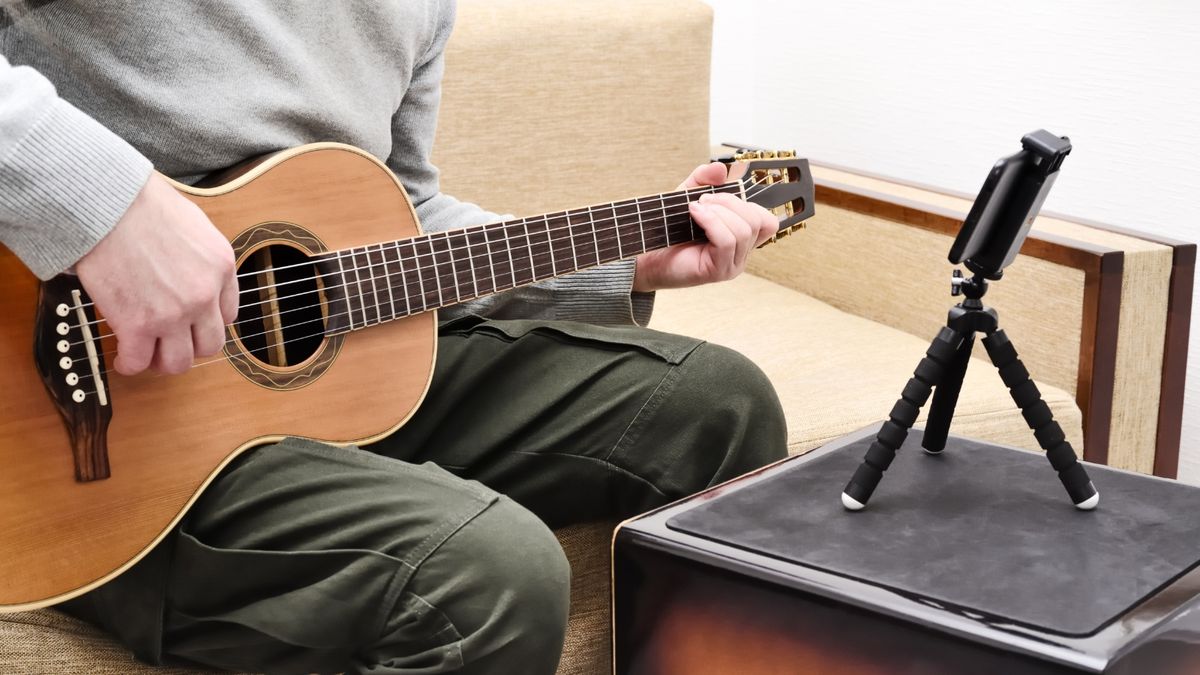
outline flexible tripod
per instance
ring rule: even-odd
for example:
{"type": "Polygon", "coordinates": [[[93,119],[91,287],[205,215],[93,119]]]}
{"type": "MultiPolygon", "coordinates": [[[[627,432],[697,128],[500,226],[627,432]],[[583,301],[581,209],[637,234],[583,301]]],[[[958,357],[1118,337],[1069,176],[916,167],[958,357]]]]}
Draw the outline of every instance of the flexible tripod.
{"type": "Polygon", "coordinates": [[[1018,356],[1013,345],[999,325],[996,311],[982,304],[981,299],[987,290],[987,281],[980,273],[967,280],[955,269],[952,295],[964,294],[966,299],[951,309],[946,327],[942,328],[919,364],[842,495],[842,504],[849,510],[863,509],[906,438],[920,411],[936,388],[922,444],[927,453],[937,454],[943,451],[977,332],[985,335],[982,341],[992,362],[1022,413],[1075,506],[1082,510],[1093,510],[1099,502],[1099,495],[1074,451],[1018,356]]]}

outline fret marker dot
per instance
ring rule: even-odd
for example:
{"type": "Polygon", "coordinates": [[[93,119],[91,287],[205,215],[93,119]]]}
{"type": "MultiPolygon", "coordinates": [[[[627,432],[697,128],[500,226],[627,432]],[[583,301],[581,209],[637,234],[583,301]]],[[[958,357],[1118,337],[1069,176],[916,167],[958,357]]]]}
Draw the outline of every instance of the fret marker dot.
{"type": "Polygon", "coordinates": [[[65,322],[61,322],[56,325],[56,330],[58,334],[63,336],[67,335],[69,331],[69,325],[65,322]]]}
{"type": "Polygon", "coordinates": [[[59,364],[61,369],[67,370],[71,368],[73,362],[71,358],[65,356],[60,359],[59,364]]]}
{"type": "Polygon", "coordinates": [[[71,386],[78,384],[79,380],[78,374],[74,373],[68,373],[65,379],[67,384],[71,386]]]}
{"type": "Polygon", "coordinates": [[[56,312],[59,317],[65,317],[69,315],[70,309],[68,305],[64,303],[59,303],[56,308],[56,312]]]}
{"type": "Polygon", "coordinates": [[[70,345],[67,340],[59,340],[56,345],[57,348],[60,353],[65,353],[69,351],[70,345]]]}
{"type": "Polygon", "coordinates": [[[73,401],[77,403],[81,403],[85,400],[86,396],[84,392],[79,389],[77,389],[72,392],[72,397],[73,401]]]}

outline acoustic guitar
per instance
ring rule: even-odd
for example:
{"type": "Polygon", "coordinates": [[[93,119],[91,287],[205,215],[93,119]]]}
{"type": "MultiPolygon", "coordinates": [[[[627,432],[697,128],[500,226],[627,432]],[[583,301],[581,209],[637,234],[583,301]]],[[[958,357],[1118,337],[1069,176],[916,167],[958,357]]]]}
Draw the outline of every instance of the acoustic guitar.
{"type": "Polygon", "coordinates": [[[198,360],[185,375],[122,377],[110,371],[116,341],[74,276],[63,275],[41,284],[12,253],[0,246],[0,275],[6,287],[0,299],[0,520],[0,613],[53,605],[96,587],[134,564],[177,524],[204,488],[228,462],[247,449],[294,435],[336,444],[369,444],[402,426],[422,401],[435,365],[436,309],[703,237],[686,206],[704,192],[731,192],[780,213],[780,235],[787,234],[813,212],[813,185],[806,161],[782,152],[744,155],[746,174],[724,185],[679,191],[445,232],[423,234],[405,191],[389,169],[363,150],[324,142],[275,154],[223,176],[220,187],[175,187],[199,206],[231,243],[238,263],[239,312],[219,356],[198,360]]]}

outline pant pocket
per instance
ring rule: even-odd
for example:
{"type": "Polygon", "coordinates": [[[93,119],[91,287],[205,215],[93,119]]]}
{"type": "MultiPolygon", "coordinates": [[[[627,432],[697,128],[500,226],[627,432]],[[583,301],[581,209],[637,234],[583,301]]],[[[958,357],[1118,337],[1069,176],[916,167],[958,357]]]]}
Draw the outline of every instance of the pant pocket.
{"type": "Polygon", "coordinates": [[[460,333],[477,333],[488,334],[514,341],[530,335],[537,335],[568,342],[584,342],[594,345],[623,349],[633,348],[654,356],[676,366],[705,341],[695,338],[672,334],[636,326],[604,326],[572,321],[516,320],[483,320],[476,317],[474,322],[461,321],[469,317],[463,317],[454,321],[453,331],[460,333]]]}

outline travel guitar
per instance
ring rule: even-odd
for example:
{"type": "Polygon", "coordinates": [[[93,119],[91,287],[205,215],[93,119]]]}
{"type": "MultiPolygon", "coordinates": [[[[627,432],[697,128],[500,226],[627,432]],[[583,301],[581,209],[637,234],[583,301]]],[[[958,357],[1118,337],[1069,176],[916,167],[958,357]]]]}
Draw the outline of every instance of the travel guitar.
{"type": "Polygon", "coordinates": [[[728,183],[445,232],[422,234],[408,197],[389,169],[367,153],[349,146],[322,143],[278,153],[223,176],[224,184],[214,188],[175,187],[200,207],[231,242],[238,260],[240,310],[219,356],[197,360],[185,375],[124,377],[110,372],[116,341],[73,275],[40,283],[12,253],[0,246],[0,274],[7,290],[0,299],[0,514],[0,612],[31,609],[63,601],[96,587],[134,564],[172,528],[222,467],[244,450],[292,435],[338,444],[369,443],[399,428],[421,403],[433,371],[436,342],[436,309],[703,237],[690,218],[686,204],[706,192],[732,193],[782,213],[779,234],[787,234],[813,212],[813,186],[806,159],[760,152],[747,157],[745,176],[728,183]]]}

